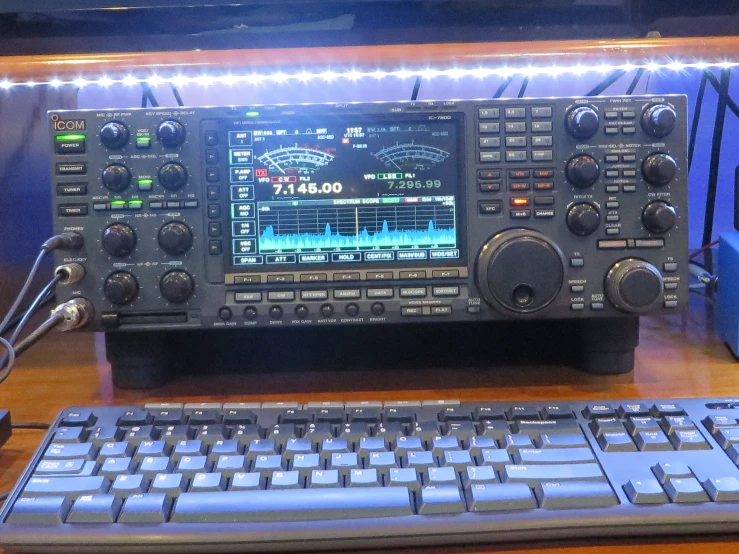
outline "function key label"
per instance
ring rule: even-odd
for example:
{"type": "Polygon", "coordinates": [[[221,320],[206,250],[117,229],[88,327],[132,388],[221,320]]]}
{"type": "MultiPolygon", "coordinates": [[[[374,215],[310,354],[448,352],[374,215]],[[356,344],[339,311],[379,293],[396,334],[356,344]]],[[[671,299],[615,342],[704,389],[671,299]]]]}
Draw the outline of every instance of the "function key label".
{"type": "Polygon", "coordinates": [[[231,131],[228,133],[229,141],[229,146],[252,146],[252,131],[231,131]]]}

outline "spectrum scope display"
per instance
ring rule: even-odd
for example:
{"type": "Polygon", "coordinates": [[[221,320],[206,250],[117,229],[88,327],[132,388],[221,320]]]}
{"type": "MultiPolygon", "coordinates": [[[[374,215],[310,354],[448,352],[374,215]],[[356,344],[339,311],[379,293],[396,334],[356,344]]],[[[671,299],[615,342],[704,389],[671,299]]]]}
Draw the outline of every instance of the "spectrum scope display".
{"type": "Polygon", "coordinates": [[[458,148],[458,121],[440,120],[357,118],[325,118],[320,121],[302,120],[268,125],[235,124],[228,131],[228,149],[232,258],[232,265],[239,268],[279,264],[378,263],[414,261],[441,262],[460,258],[458,199],[461,175],[458,148]]]}

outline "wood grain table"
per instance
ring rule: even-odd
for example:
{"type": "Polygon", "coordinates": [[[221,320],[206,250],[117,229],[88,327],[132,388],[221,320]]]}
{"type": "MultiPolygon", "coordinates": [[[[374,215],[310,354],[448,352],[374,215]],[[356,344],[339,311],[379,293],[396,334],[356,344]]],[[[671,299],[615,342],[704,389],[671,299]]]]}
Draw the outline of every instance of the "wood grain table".
{"type": "MultiPolygon", "coordinates": [[[[276,401],[387,400],[455,398],[464,401],[569,400],[674,397],[739,396],[739,364],[713,333],[712,302],[694,295],[688,314],[643,319],[634,373],[616,376],[594,376],[563,366],[528,366],[477,368],[447,370],[442,369],[383,372],[379,381],[375,371],[357,370],[338,374],[334,371],[261,372],[253,368],[246,373],[219,375],[190,375],[178,377],[161,388],[144,391],[118,390],[112,384],[109,366],[105,360],[103,336],[85,333],[63,334],[55,332],[21,358],[14,373],[0,388],[0,407],[10,409],[14,421],[52,421],[60,410],[70,405],[117,405],[172,401],[186,402],[217,401],[276,401]]],[[[491,552],[600,554],[616,551],[643,554],[671,554],[735,552],[739,549],[739,537],[696,537],[612,539],[542,543],[523,543],[452,549],[446,548],[403,551],[407,554],[446,552],[491,552]]],[[[39,431],[18,430],[0,452],[0,491],[11,489],[42,437],[39,431]]]]}

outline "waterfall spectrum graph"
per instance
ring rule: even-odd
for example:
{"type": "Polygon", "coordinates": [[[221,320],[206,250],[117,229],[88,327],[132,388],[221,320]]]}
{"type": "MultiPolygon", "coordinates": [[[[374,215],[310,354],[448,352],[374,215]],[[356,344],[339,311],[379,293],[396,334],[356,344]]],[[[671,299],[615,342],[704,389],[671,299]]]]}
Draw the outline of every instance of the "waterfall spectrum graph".
{"type": "Polygon", "coordinates": [[[395,247],[404,248],[438,246],[456,246],[455,229],[436,229],[434,221],[429,220],[425,229],[404,229],[390,230],[388,223],[385,219],[379,232],[371,233],[365,228],[353,235],[344,235],[332,232],[331,223],[326,223],[324,234],[311,234],[307,233],[290,235],[276,235],[273,226],[268,225],[261,234],[259,240],[260,251],[327,250],[389,248],[395,247]]]}

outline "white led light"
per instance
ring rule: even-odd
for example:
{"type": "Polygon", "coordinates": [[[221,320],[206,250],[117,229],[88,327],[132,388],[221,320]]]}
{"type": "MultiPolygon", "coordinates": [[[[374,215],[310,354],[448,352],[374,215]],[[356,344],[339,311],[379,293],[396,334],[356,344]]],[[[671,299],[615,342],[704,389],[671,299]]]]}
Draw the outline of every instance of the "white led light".
{"type": "Polygon", "coordinates": [[[24,83],[24,85],[31,88],[37,86],[39,83],[36,82],[31,80],[24,83]]]}
{"type": "Polygon", "coordinates": [[[147,79],[147,84],[152,87],[156,87],[162,84],[164,81],[162,78],[155,74],[153,75],[147,79]]]}
{"type": "Polygon", "coordinates": [[[0,88],[2,88],[6,90],[10,89],[13,85],[13,84],[10,80],[6,79],[5,79],[1,81],[0,82],[0,88]]]}
{"type": "Polygon", "coordinates": [[[290,75],[281,72],[277,72],[268,77],[272,80],[277,83],[283,83],[290,79],[290,75]]]}
{"type": "Polygon", "coordinates": [[[139,84],[139,80],[135,78],[135,77],[131,75],[127,75],[122,81],[125,85],[130,86],[135,86],[139,84]]]}
{"type": "Polygon", "coordinates": [[[81,77],[79,78],[78,78],[74,81],[74,85],[79,88],[81,88],[87,85],[89,81],[81,77]]]}
{"type": "Polygon", "coordinates": [[[416,75],[415,74],[414,72],[403,69],[392,72],[388,73],[388,75],[391,75],[397,77],[401,79],[407,79],[416,75]]]}
{"type": "Polygon", "coordinates": [[[646,69],[650,71],[651,72],[659,71],[660,70],[662,66],[654,62],[649,62],[651,63],[646,64],[646,69]]]}
{"type": "Polygon", "coordinates": [[[345,74],[345,77],[352,81],[356,82],[364,76],[364,74],[356,70],[351,70],[345,74]]]}
{"type": "Polygon", "coordinates": [[[109,77],[106,75],[102,77],[97,81],[99,85],[104,87],[106,88],[112,85],[114,81],[109,77]]]}
{"type": "Polygon", "coordinates": [[[339,77],[340,74],[338,74],[330,70],[329,70],[319,74],[319,77],[328,82],[330,82],[334,80],[339,77]]]}
{"type": "Polygon", "coordinates": [[[63,84],[64,84],[61,80],[54,78],[56,79],[52,79],[49,83],[52,87],[57,88],[63,84]]]}

